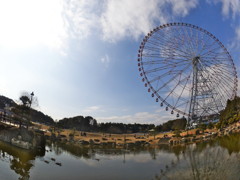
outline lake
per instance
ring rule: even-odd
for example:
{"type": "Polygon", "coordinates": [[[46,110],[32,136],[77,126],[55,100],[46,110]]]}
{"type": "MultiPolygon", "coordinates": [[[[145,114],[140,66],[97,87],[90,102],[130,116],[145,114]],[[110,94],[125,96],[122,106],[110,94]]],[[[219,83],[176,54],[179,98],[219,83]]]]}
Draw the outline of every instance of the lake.
{"type": "Polygon", "coordinates": [[[178,146],[173,146],[163,145],[155,147],[132,147],[121,149],[110,147],[83,147],[71,144],[61,143],[52,143],[48,142],[46,146],[46,151],[31,152],[11,146],[0,141],[0,180],[22,180],[26,179],[39,180],[47,180],[51,179],[64,180],[77,180],[81,179],[88,180],[136,180],[144,180],[181,179],[197,180],[208,179],[239,180],[240,176],[240,135],[237,134],[219,138],[211,141],[194,144],[178,146]]]}

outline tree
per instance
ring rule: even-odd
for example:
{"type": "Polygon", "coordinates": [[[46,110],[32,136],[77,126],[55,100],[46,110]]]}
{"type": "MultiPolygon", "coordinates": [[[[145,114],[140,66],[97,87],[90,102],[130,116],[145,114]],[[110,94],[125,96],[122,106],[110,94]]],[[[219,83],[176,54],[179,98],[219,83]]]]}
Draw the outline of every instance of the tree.
{"type": "Polygon", "coordinates": [[[19,128],[21,128],[22,124],[22,120],[26,120],[27,130],[29,125],[30,124],[31,114],[31,109],[33,105],[38,105],[38,102],[36,97],[34,97],[34,93],[32,91],[31,95],[29,92],[23,92],[19,98],[20,102],[19,106],[18,107],[21,111],[22,115],[22,119],[21,117],[19,124],[19,128]]]}
{"type": "Polygon", "coordinates": [[[214,124],[211,122],[209,122],[209,124],[207,126],[208,129],[210,129],[214,128],[214,124]]]}
{"type": "Polygon", "coordinates": [[[227,105],[225,109],[220,112],[220,117],[219,121],[216,126],[218,128],[222,128],[228,125],[229,124],[231,124],[238,121],[240,117],[239,113],[240,109],[240,97],[236,96],[233,100],[229,100],[227,101],[227,105]]]}
{"type": "Polygon", "coordinates": [[[198,125],[198,128],[203,131],[206,130],[207,126],[206,124],[202,123],[198,125]]]}

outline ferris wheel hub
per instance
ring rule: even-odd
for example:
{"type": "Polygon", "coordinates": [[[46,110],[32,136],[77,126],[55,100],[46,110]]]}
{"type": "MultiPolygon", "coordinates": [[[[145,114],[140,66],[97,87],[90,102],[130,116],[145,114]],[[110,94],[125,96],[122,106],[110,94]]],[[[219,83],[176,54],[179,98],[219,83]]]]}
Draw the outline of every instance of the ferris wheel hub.
{"type": "Polygon", "coordinates": [[[200,60],[200,56],[197,56],[192,59],[194,60],[192,60],[194,65],[198,64],[200,60]]]}

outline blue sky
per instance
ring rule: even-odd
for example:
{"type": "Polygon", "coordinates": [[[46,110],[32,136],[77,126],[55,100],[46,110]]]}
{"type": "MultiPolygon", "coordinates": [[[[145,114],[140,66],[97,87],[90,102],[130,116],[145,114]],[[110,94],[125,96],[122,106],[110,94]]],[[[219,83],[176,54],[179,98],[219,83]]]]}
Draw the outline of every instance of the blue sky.
{"type": "Polygon", "coordinates": [[[38,0],[9,0],[0,2],[0,59],[1,63],[0,80],[0,93],[17,101],[22,91],[34,91],[39,101],[38,109],[56,119],[78,115],[93,116],[98,122],[149,123],[159,124],[170,119],[175,119],[176,115],[172,115],[159,106],[151,97],[140,78],[136,60],[140,43],[145,35],[152,29],[162,24],[170,22],[186,22],[202,27],[216,36],[227,48],[233,58],[239,74],[240,70],[239,66],[240,30],[240,0],[234,0],[133,0],[38,0]]]}

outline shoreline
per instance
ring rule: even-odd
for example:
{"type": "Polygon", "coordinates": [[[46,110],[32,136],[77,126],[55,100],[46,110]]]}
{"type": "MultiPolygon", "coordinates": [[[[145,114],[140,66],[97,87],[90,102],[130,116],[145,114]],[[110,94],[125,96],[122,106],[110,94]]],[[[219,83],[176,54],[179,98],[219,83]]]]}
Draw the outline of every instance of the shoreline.
{"type": "Polygon", "coordinates": [[[214,129],[207,129],[203,131],[198,129],[194,129],[186,131],[181,132],[178,138],[173,132],[153,134],[149,133],[124,134],[97,133],[89,132],[74,131],[66,129],[61,132],[57,133],[53,133],[47,132],[44,133],[47,140],[57,141],[62,142],[69,143],[73,143],[78,145],[107,146],[127,147],[130,146],[150,146],[166,144],[170,145],[185,144],[198,142],[207,141],[219,137],[230,134],[236,133],[240,133],[240,121],[230,125],[224,129],[220,130],[214,129]]]}
{"type": "MultiPolygon", "coordinates": [[[[89,132],[84,132],[75,130],[63,129],[53,132],[47,130],[51,127],[41,124],[35,123],[33,124],[37,127],[41,126],[41,130],[46,140],[54,141],[64,143],[70,143],[81,146],[102,146],[111,148],[112,147],[120,148],[133,147],[144,147],[162,145],[175,145],[188,144],[202,142],[214,139],[214,138],[219,137],[230,134],[236,133],[240,133],[240,121],[239,121],[221,130],[213,129],[199,130],[201,129],[194,129],[180,132],[177,136],[174,132],[160,133],[146,133],[124,134],[113,134],[109,133],[89,132]]],[[[24,146],[21,147],[18,142],[17,145],[10,141],[14,139],[11,134],[11,138],[7,141],[10,145],[15,146],[26,149],[33,149],[31,148],[27,148],[24,146]]],[[[7,131],[12,128],[16,129],[16,127],[11,127],[10,125],[6,125],[7,129],[3,130],[0,130],[3,133],[7,131]]],[[[5,142],[3,138],[0,138],[1,141],[5,142]]]]}

